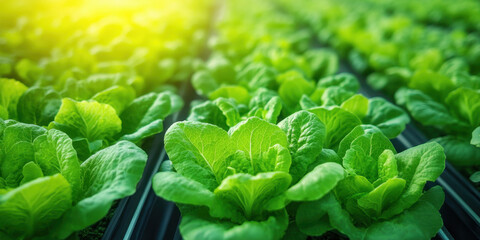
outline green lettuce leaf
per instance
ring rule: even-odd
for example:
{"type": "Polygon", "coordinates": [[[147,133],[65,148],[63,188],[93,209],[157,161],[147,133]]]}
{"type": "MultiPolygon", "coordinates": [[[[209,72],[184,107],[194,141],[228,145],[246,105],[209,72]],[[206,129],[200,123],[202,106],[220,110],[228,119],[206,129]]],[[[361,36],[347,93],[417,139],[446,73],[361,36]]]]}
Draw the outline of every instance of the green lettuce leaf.
{"type": "MultiPolygon", "coordinates": [[[[386,136],[376,127],[369,125],[360,125],[353,130],[341,141],[338,153],[340,157],[343,157],[343,165],[348,173],[354,175],[360,175],[373,183],[379,178],[383,178],[381,174],[383,170],[382,156],[391,152],[392,154],[396,152],[393,146],[386,136]]],[[[395,177],[395,175],[389,177],[395,177]]]]}
{"type": "Polygon", "coordinates": [[[85,138],[92,142],[96,140],[102,140],[113,136],[121,131],[121,120],[116,114],[115,109],[109,105],[100,103],[93,101],[84,101],[78,102],[68,98],[64,98],[60,109],[53,122],[49,126],[49,128],[54,128],[62,131],[68,134],[72,138],[85,138]]]}
{"type": "Polygon", "coordinates": [[[414,239],[430,239],[436,235],[438,231],[443,225],[442,218],[438,211],[442,204],[444,199],[444,193],[440,187],[434,187],[428,191],[412,206],[400,214],[389,220],[378,221],[366,227],[358,227],[352,220],[348,212],[343,209],[341,203],[331,194],[317,201],[302,203],[298,209],[296,216],[296,222],[299,228],[302,232],[311,236],[321,236],[326,232],[335,229],[346,235],[351,239],[414,239]]]}
{"type": "Polygon", "coordinates": [[[325,126],[315,115],[307,111],[300,111],[288,117],[279,123],[278,126],[287,134],[288,148],[292,157],[292,162],[290,170],[290,174],[292,175],[292,183],[295,183],[304,176],[308,168],[315,160],[317,156],[321,153],[325,139],[325,126]]]}
{"type": "Polygon", "coordinates": [[[398,176],[406,181],[406,186],[405,190],[397,201],[394,202],[387,210],[382,213],[382,218],[389,218],[400,213],[414,204],[415,204],[422,195],[424,187],[427,181],[435,181],[445,169],[445,155],[443,149],[439,143],[431,142],[414,147],[397,154],[395,157],[397,161],[398,176]]]}
{"type": "Polygon", "coordinates": [[[13,68],[13,59],[12,59],[9,57],[0,56],[0,76],[3,76],[11,73],[13,68]]]}
{"type": "Polygon", "coordinates": [[[7,125],[3,131],[3,139],[0,143],[1,148],[0,152],[2,152],[3,158],[0,162],[0,175],[5,181],[7,186],[13,188],[18,186],[23,177],[22,172],[23,166],[27,163],[35,160],[35,155],[34,140],[41,135],[45,134],[46,130],[43,128],[35,125],[13,122],[9,125],[7,125]]]}
{"type": "Polygon", "coordinates": [[[472,174],[469,178],[472,182],[476,183],[480,182],[480,171],[476,171],[476,172],[472,174]]]}
{"type": "Polygon", "coordinates": [[[313,113],[324,123],[326,130],[326,139],[324,145],[325,148],[336,149],[340,143],[340,142],[352,129],[361,124],[360,120],[352,113],[349,112],[338,107],[316,107],[318,108],[309,109],[308,111],[313,113]]]}
{"type": "Polygon", "coordinates": [[[355,93],[359,91],[360,85],[356,77],[351,74],[345,73],[340,73],[342,74],[338,74],[331,76],[329,76],[319,80],[317,87],[318,88],[339,87],[347,91],[355,93]]]}
{"type": "Polygon", "coordinates": [[[263,221],[246,221],[240,224],[233,223],[225,220],[221,221],[217,219],[208,216],[208,213],[201,209],[196,209],[194,210],[182,210],[182,220],[180,224],[180,232],[182,233],[182,237],[187,240],[192,239],[229,239],[233,240],[248,239],[256,240],[273,239],[278,239],[282,237],[288,225],[288,217],[285,210],[276,212],[263,221]]]}
{"type": "Polygon", "coordinates": [[[217,98],[214,102],[222,112],[223,114],[226,118],[226,123],[229,127],[233,127],[234,126],[241,121],[240,116],[239,110],[238,109],[237,104],[234,99],[217,98]]]}
{"type": "Polygon", "coordinates": [[[455,166],[458,167],[466,167],[477,166],[480,162],[480,148],[474,146],[470,144],[467,138],[458,137],[454,136],[448,136],[432,139],[432,141],[437,142],[444,148],[447,160],[455,166]]]}
{"type": "Polygon", "coordinates": [[[447,131],[451,129],[456,132],[468,131],[468,125],[454,117],[444,105],[434,100],[427,95],[420,91],[416,90],[408,89],[405,88],[398,91],[395,96],[397,103],[405,105],[407,109],[410,113],[414,119],[426,126],[434,126],[440,128],[447,131]]]}
{"type": "Polygon", "coordinates": [[[80,171],[80,164],[75,149],[73,148],[72,141],[66,134],[58,130],[52,129],[47,132],[47,134],[37,137],[33,142],[35,150],[35,161],[40,167],[43,173],[48,176],[53,175],[57,173],[61,173],[69,183],[72,190],[72,200],[76,202],[81,190],[80,186],[81,182],[80,171]]]}
{"type": "Polygon", "coordinates": [[[219,88],[219,85],[215,80],[214,78],[208,71],[204,70],[203,71],[199,71],[194,74],[192,78],[192,84],[196,91],[199,95],[207,96],[212,92],[219,88]]]}
{"type": "Polygon", "coordinates": [[[217,187],[226,174],[227,164],[225,160],[228,156],[234,153],[233,144],[230,139],[228,133],[219,127],[209,124],[194,122],[177,122],[170,127],[166,133],[165,138],[165,149],[177,172],[202,184],[212,191],[217,187]]]}
{"type": "Polygon", "coordinates": [[[20,98],[25,91],[27,91],[27,87],[20,82],[13,79],[0,78],[0,118],[5,119],[17,119],[17,105],[20,98]]]}
{"type": "Polygon", "coordinates": [[[271,198],[274,197],[287,190],[291,182],[291,177],[288,173],[276,171],[277,172],[267,172],[259,173],[254,176],[248,174],[240,173],[229,176],[223,180],[221,184],[215,189],[214,193],[219,197],[228,200],[241,208],[247,220],[248,219],[252,219],[252,217],[261,216],[266,205],[271,198]]]}
{"type": "Polygon", "coordinates": [[[256,90],[260,88],[274,89],[276,86],[276,77],[277,73],[275,69],[265,64],[261,63],[253,63],[250,64],[239,72],[237,78],[238,78],[238,82],[244,85],[248,86],[248,90],[256,90]]]}
{"type": "Polygon", "coordinates": [[[36,163],[32,161],[33,162],[29,162],[23,166],[23,168],[22,172],[23,178],[21,182],[20,181],[20,185],[22,185],[35,179],[40,178],[44,176],[42,170],[36,163]]]}
{"type": "Polygon", "coordinates": [[[282,102],[280,97],[276,96],[273,96],[268,102],[263,105],[259,103],[260,104],[254,105],[256,104],[252,104],[252,99],[250,106],[253,106],[248,114],[249,117],[254,116],[258,117],[267,121],[271,123],[277,123],[277,120],[279,117],[283,108],[282,102]]]}
{"type": "Polygon", "coordinates": [[[427,95],[433,99],[438,101],[442,101],[451,91],[455,89],[455,86],[451,79],[441,74],[435,72],[431,70],[419,70],[414,73],[408,85],[409,88],[419,90],[427,95]]]}
{"type": "Polygon", "coordinates": [[[221,97],[226,98],[231,98],[235,99],[238,103],[244,104],[248,104],[250,97],[249,93],[247,89],[241,86],[224,86],[217,89],[209,94],[209,99],[214,100],[221,97]]]}
{"type": "Polygon", "coordinates": [[[62,216],[72,205],[71,187],[65,178],[59,174],[51,176],[38,178],[19,187],[11,190],[3,194],[0,193],[0,226],[0,230],[14,238],[29,238],[34,236],[47,234],[50,230],[51,224],[62,216]]]}
{"type": "Polygon", "coordinates": [[[215,80],[219,83],[223,83],[230,84],[235,82],[236,78],[236,72],[234,68],[234,65],[226,58],[222,56],[219,55],[215,55],[209,59],[206,65],[207,68],[210,73],[215,80]]]}
{"type": "Polygon", "coordinates": [[[446,104],[448,108],[456,118],[461,119],[466,122],[475,127],[480,125],[480,92],[470,89],[461,87],[453,91],[449,94],[445,100],[446,104]]]}
{"type": "Polygon", "coordinates": [[[230,129],[229,132],[234,149],[244,152],[248,162],[249,162],[254,173],[270,171],[283,171],[287,172],[291,164],[291,160],[287,148],[288,144],[286,135],[280,128],[275,125],[266,122],[258,118],[252,117],[238,124],[230,129]],[[278,145],[279,151],[286,152],[287,157],[276,156],[273,162],[264,161],[272,158],[267,155],[270,155],[270,149],[278,145]]]}
{"type": "Polygon", "coordinates": [[[133,194],[142,175],[147,160],[147,156],[145,152],[131,142],[125,141],[121,141],[116,144],[102,150],[93,155],[81,164],[80,168],[82,177],[81,186],[81,191],[78,203],[72,207],[57,221],[54,229],[50,231],[50,236],[54,236],[60,238],[67,238],[71,233],[85,228],[105,217],[114,201],[133,194]]]}
{"type": "Polygon", "coordinates": [[[368,76],[367,81],[368,85],[372,87],[373,89],[377,90],[381,90],[386,93],[393,96],[395,92],[401,87],[406,86],[412,75],[412,73],[410,69],[403,67],[390,67],[385,70],[384,73],[376,72],[373,73],[368,76]]]}
{"type": "Polygon", "coordinates": [[[472,137],[470,142],[471,144],[477,146],[475,147],[480,147],[480,127],[477,127],[472,133],[472,137]]]}
{"type": "Polygon", "coordinates": [[[153,188],[156,194],[160,196],[169,201],[173,201],[177,203],[194,205],[214,207],[210,204],[215,201],[215,196],[213,192],[208,189],[203,185],[199,182],[188,178],[178,173],[169,171],[163,171],[156,174],[153,179],[153,188]]]}
{"type": "Polygon", "coordinates": [[[299,101],[304,94],[309,95],[314,91],[314,83],[304,78],[301,73],[293,70],[288,72],[287,72],[277,76],[277,81],[280,85],[279,90],[278,88],[278,93],[284,103],[289,110],[292,114],[295,111],[299,101]]]}
{"type": "Polygon", "coordinates": [[[315,102],[309,97],[307,95],[303,95],[299,103],[302,110],[307,110],[316,107],[318,107],[318,104],[315,102]]]}
{"type": "Polygon", "coordinates": [[[18,75],[27,85],[32,85],[43,75],[44,69],[39,66],[34,62],[31,60],[24,58],[16,62],[15,69],[18,75]]]}
{"type": "Polygon", "coordinates": [[[275,91],[264,88],[259,88],[259,89],[255,91],[249,103],[248,108],[252,109],[256,107],[262,107],[268,104],[272,99],[273,98],[278,98],[279,96],[277,92],[275,91]]]}
{"type": "Polygon", "coordinates": [[[325,89],[321,98],[322,100],[322,106],[339,106],[348,99],[354,96],[354,92],[349,91],[341,87],[332,86],[325,89]]]}
{"type": "Polygon", "coordinates": [[[223,129],[228,130],[230,125],[227,125],[227,118],[221,110],[214,101],[206,101],[202,103],[195,106],[191,108],[191,111],[187,119],[189,121],[195,121],[199,122],[208,123],[218,126],[223,129]]]}
{"type": "Polygon", "coordinates": [[[297,183],[288,189],[286,193],[286,197],[291,200],[298,201],[312,201],[317,200],[321,198],[327,194],[336,186],[339,181],[343,179],[345,175],[343,167],[339,164],[331,162],[319,165],[309,172],[297,183]]]}
{"type": "Polygon", "coordinates": [[[356,94],[341,102],[341,108],[353,113],[360,119],[363,119],[368,113],[373,112],[377,112],[370,109],[372,108],[369,105],[369,99],[360,94],[356,94]]]}
{"type": "Polygon", "coordinates": [[[368,112],[364,118],[361,118],[363,123],[375,125],[377,127],[390,139],[392,139],[399,135],[405,128],[406,124],[408,124],[410,120],[409,116],[405,111],[391,103],[382,98],[371,98],[368,103],[368,112]]]}
{"type": "Polygon", "coordinates": [[[27,90],[20,98],[18,102],[17,108],[18,114],[18,120],[22,122],[40,125],[41,126],[47,126],[52,121],[53,121],[59,110],[62,103],[62,100],[60,94],[50,87],[32,87],[27,90]]]}
{"type": "Polygon", "coordinates": [[[135,143],[139,143],[142,140],[155,134],[160,133],[163,129],[163,121],[167,116],[180,110],[183,105],[183,102],[179,96],[170,92],[166,92],[162,93],[150,93],[135,99],[134,101],[127,106],[120,116],[122,127],[121,131],[118,135],[120,140],[127,140],[135,143]]]}
{"type": "Polygon", "coordinates": [[[310,49],[305,52],[304,55],[309,63],[311,67],[312,71],[312,78],[317,79],[324,77],[335,74],[338,70],[339,66],[339,59],[337,54],[333,51],[329,49],[310,49]]]}
{"type": "Polygon", "coordinates": [[[114,86],[109,88],[94,95],[91,99],[101,103],[108,104],[113,107],[116,111],[117,115],[120,115],[123,111],[135,98],[136,93],[134,89],[130,87],[122,86],[114,86]]]}
{"type": "Polygon", "coordinates": [[[73,82],[67,83],[62,91],[62,96],[71,98],[77,100],[86,100],[92,98],[96,94],[111,88],[113,86],[123,86],[128,88],[133,87],[137,94],[143,89],[144,81],[141,77],[134,75],[130,74],[110,73],[101,73],[89,75],[86,79],[80,80],[73,79],[73,82]]]}

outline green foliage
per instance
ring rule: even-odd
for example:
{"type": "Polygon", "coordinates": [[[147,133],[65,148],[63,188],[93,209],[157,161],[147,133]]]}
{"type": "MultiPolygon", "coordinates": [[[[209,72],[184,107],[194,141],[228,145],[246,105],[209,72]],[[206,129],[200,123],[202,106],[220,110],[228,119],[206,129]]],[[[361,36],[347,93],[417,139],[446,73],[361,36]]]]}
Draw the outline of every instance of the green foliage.
{"type": "Polygon", "coordinates": [[[396,101],[406,106],[409,111],[416,120],[422,122],[423,125],[428,126],[433,126],[444,129],[444,131],[451,132],[457,132],[468,131],[468,124],[454,117],[446,106],[434,100],[427,95],[422,92],[418,90],[406,89],[406,88],[397,92],[396,97],[396,101]]]}
{"type": "Polygon", "coordinates": [[[390,139],[392,139],[399,135],[405,128],[406,124],[410,122],[410,119],[406,112],[400,108],[382,98],[377,97],[369,99],[368,107],[368,111],[362,120],[362,123],[375,125],[377,127],[390,139]]]}
{"type": "Polygon", "coordinates": [[[146,154],[139,148],[130,142],[122,141],[112,146],[105,148],[81,163],[73,146],[73,142],[68,135],[56,129],[46,130],[39,126],[11,121],[7,122],[2,122],[3,130],[0,136],[0,164],[1,168],[0,177],[5,182],[0,185],[0,214],[5,217],[0,218],[0,231],[10,238],[21,238],[42,237],[50,239],[63,239],[103,218],[107,213],[114,200],[120,199],[134,193],[136,185],[142,175],[147,158],[146,154]]]}
{"type": "Polygon", "coordinates": [[[353,239],[362,239],[366,236],[370,239],[383,239],[387,237],[395,239],[405,239],[405,229],[411,229],[407,238],[428,239],[434,236],[443,224],[438,211],[443,202],[444,194],[440,187],[436,187],[424,193],[423,189],[427,181],[435,181],[445,169],[445,157],[442,147],[437,143],[429,143],[411,148],[401,153],[397,154],[387,137],[383,135],[382,131],[373,126],[362,125],[357,127],[344,138],[340,144],[339,154],[343,159],[342,164],[348,176],[337,184],[333,192],[319,200],[302,203],[298,208],[296,214],[296,224],[303,233],[314,236],[320,236],[326,232],[335,229],[353,239]]]}
{"type": "Polygon", "coordinates": [[[300,73],[296,71],[289,71],[277,77],[277,81],[280,86],[278,90],[278,94],[282,99],[285,104],[289,109],[293,109],[293,113],[297,105],[301,98],[304,94],[309,95],[314,91],[314,83],[307,80],[300,73]]]}
{"type": "Polygon", "coordinates": [[[18,116],[18,120],[22,122],[34,124],[42,126],[48,126],[49,123],[53,121],[59,110],[62,103],[61,95],[50,87],[33,87],[25,91],[18,101],[17,110],[18,116]]]}
{"type": "Polygon", "coordinates": [[[189,121],[196,121],[214,124],[226,130],[243,120],[249,117],[255,116],[265,120],[271,123],[276,123],[280,117],[283,106],[281,99],[276,93],[263,88],[261,88],[254,92],[252,98],[249,100],[248,105],[240,103],[235,98],[227,98],[221,97],[211,101],[205,101],[193,107],[188,118],[189,121]]]}
{"type": "Polygon", "coordinates": [[[53,128],[61,130],[66,133],[72,138],[84,138],[90,141],[102,140],[113,136],[121,131],[121,120],[116,114],[115,109],[109,105],[96,102],[96,101],[89,102],[87,101],[77,102],[71,99],[66,98],[62,100],[62,104],[57,115],[55,116],[55,120],[50,124],[50,128],[53,128]]]}
{"type": "Polygon", "coordinates": [[[310,201],[319,199],[329,193],[344,176],[344,170],[339,164],[331,162],[318,165],[314,163],[321,150],[324,137],[324,126],[314,114],[302,111],[287,118],[277,126],[257,117],[251,117],[231,127],[228,132],[217,126],[194,121],[178,122],[168,129],[165,139],[165,147],[174,168],[166,167],[154,177],[153,187],[157,195],[180,204],[183,217],[180,227],[183,237],[188,238],[207,237],[216,236],[235,239],[240,239],[247,236],[257,239],[264,236],[268,239],[277,239],[282,237],[288,225],[285,206],[292,201],[310,201]],[[308,172],[308,167],[313,165],[313,169],[308,172]]]}
{"type": "Polygon", "coordinates": [[[315,160],[321,152],[324,144],[326,131],[325,130],[325,125],[312,113],[305,111],[300,111],[290,116],[279,123],[278,125],[286,134],[289,145],[288,148],[292,157],[292,167],[289,169],[293,179],[293,183],[295,183],[303,177],[307,172],[307,168],[314,163],[315,160]]]}
{"type": "MultiPolygon", "coordinates": [[[[5,14],[1,15],[0,26],[0,239],[76,239],[84,236],[77,233],[103,219],[103,225],[114,212],[110,210],[113,203],[135,192],[136,186],[142,176],[147,157],[139,147],[145,139],[162,132],[165,118],[180,110],[183,100],[176,94],[179,81],[189,81],[193,72],[202,68],[199,58],[206,44],[211,2],[183,0],[180,4],[158,3],[144,5],[136,3],[127,8],[125,6],[110,8],[110,3],[102,3],[99,9],[94,2],[79,2],[73,5],[48,0],[40,2],[2,4],[5,14]],[[156,18],[148,17],[151,12],[161,13],[156,18]],[[106,18],[101,9],[110,9],[106,18]],[[80,25],[85,31],[77,31],[80,25]]],[[[210,77],[221,78],[220,83],[233,83],[236,77],[234,67],[227,58],[219,57],[208,62],[205,66],[210,77]]],[[[264,116],[276,119],[275,113],[266,110],[264,116]]],[[[101,236],[105,228],[96,228],[95,237],[101,236]]]]}
{"type": "Polygon", "coordinates": [[[308,110],[315,114],[325,126],[326,130],[326,138],[324,146],[335,150],[337,149],[340,142],[352,129],[361,124],[361,121],[354,114],[342,109],[338,107],[319,107],[308,110]]]}
{"type": "Polygon", "coordinates": [[[163,120],[168,116],[180,110],[183,105],[182,99],[177,95],[167,91],[168,92],[156,93],[150,93],[137,98],[127,105],[119,116],[121,120],[122,127],[121,131],[117,134],[117,137],[121,135],[120,140],[127,140],[138,144],[142,140],[155,134],[160,133],[163,129],[163,120]]]}
{"type": "Polygon", "coordinates": [[[23,93],[27,91],[27,87],[20,82],[13,79],[0,78],[0,118],[5,119],[15,119],[17,115],[17,110],[16,112],[18,102],[23,93]]]}
{"type": "Polygon", "coordinates": [[[468,139],[459,137],[451,136],[441,137],[432,139],[432,140],[441,144],[444,149],[448,159],[448,161],[457,167],[470,167],[475,166],[479,164],[478,162],[480,158],[480,148],[477,147],[470,144],[468,139]]]}
{"type": "Polygon", "coordinates": [[[438,211],[443,202],[444,194],[440,187],[435,187],[425,193],[412,207],[390,220],[374,222],[368,226],[360,227],[356,225],[351,218],[350,214],[344,209],[341,203],[337,200],[333,194],[330,194],[320,200],[304,203],[298,209],[296,221],[299,227],[302,232],[312,236],[320,236],[326,232],[334,229],[346,235],[351,239],[363,239],[367,237],[370,239],[427,239],[433,238],[443,224],[441,217],[438,211]]]}

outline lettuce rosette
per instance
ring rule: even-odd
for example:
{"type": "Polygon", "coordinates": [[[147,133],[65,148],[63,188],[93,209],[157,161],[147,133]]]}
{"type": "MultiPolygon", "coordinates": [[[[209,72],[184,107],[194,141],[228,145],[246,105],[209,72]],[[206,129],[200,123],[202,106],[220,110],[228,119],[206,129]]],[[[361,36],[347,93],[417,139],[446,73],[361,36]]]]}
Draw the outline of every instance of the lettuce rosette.
{"type": "Polygon", "coordinates": [[[146,153],[130,141],[120,141],[97,152],[84,161],[80,161],[72,141],[67,134],[55,129],[46,130],[42,127],[30,124],[20,123],[12,120],[0,121],[0,239],[65,239],[75,232],[85,228],[105,217],[114,201],[133,194],[142,175],[147,158],[146,153]]]}
{"type": "Polygon", "coordinates": [[[425,183],[429,181],[433,182],[438,178],[445,168],[445,155],[441,146],[434,142],[417,146],[396,154],[395,149],[386,136],[376,127],[367,125],[360,125],[355,128],[341,141],[338,151],[339,158],[346,172],[346,177],[338,183],[332,192],[319,200],[302,203],[298,208],[296,214],[296,225],[303,234],[311,236],[320,236],[328,231],[335,230],[347,236],[351,239],[430,239],[434,237],[443,224],[439,210],[444,200],[444,194],[441,187],[436,186],[424,192],[425,183]]]}
{"type": "Polygon", "coordinates": [[[322,150],[325,133],[324,124],[312,113],[303,111],[286,118],[278,126],[256,117],[251,117],[233,126],[228,132],[217,126],[205,123],[185,121],[176,123],[168,129],[165,138],[165,147],[170,160],[162,164],[162,170],[153,178],[153,187],[157,195],[167,200],[176,202],[182,213],[180,228],[183,238],[188,239],[281,239],[290,223],[286,208],[290,202],[311,201],[317,200],[328,194],[345,175],[344,170],[340,164],[331,162],[321,164],[316,160],[319,155],[330,156],[331,152],[322,150]]]}

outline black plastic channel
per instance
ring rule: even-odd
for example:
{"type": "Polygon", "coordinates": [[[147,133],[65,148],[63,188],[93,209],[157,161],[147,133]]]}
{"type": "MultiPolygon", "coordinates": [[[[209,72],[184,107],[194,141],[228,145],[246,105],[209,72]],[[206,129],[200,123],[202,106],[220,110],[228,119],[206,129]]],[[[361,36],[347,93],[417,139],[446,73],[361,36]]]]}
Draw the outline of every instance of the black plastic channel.
{"type": "MultiPolygon", "coordinates": [[[[160,155],[160,159],[152,170],[152,174],[146,187],[143,194],[143,199],[144,199],[138,207],[137,218],[131,221],[127,231],[123,239],[174,239],[177,229],[180,217],[180,213],[174,203],[165,200],[157,196],[152,189],[152,181],[153,177],[158,171],[162,163],[168,158],[164,149],[163,149],[160,155]]],[[[176,116],[175,121],[185,120],[188,116],[191,103],[194,99],[199,99],[189,82],[185,82],[184,89],[181,93],[185,103],[183,108],[176,116]]]]}
{"type": "MultiPolygon", "coordinates": [[[[144,174],[141,179],[137,186],[137,190],[134,195],[125,198],[120,201],[115,211],[114,215],[110,221],[107,228],[102,236],[102,240],[110,240],[117,239],[123,235],[126,229],[130,222],[130,220],[133,215],[135,207],[140,199],[141,197],[141,190],[146,183],[148,169],[150,169],[152,164],[158,159],[159,147],[152,147],[148,153],[148,158],[147,163],[144,169],[144,174]]],[[[163,133],[155,136],[152,142],[152,146],[159,146],[163,133]]]]}
{"type": "MultiPolygon", "coordinates": [[[[428,183],[427,188],[436,185],[441,185],[445,193],[445,202],[443,206],[440,210],[444,223],[444,227],[440,230],[436,237],[438,239],[480,239],[480,216],[479,218],[480,204],[478,194],[474,194],[468,181],[455,169],[449,164],[447,159],[445,170],[435,183],[428,183]]],[[[392,141],[396,149],[400,152],[412,147],[422,144],[428,141],[424,134],[411,122],[400,135],[392,141]]],[[[361,87],[359,91],[367,97],[382,97],[392,102],[392,100],[384,95],[372,89],[368,86],[364,77],[355,73],[351,66],[343,62],[340,66],[340,72],[346,72],[354,74],[359,79],[361,87]]]]}
{"type": "MultiPolygon", "coordinates": [[[[163,123],[163,131],[155,136],[151,142],[144,145],[149,145],[150,149],[148,152],[148,159],[142,177],[137,185],[137,191],[131,196],[121,199],[109,224],[103,235],[102,240],[110,240],[123,239],[128,233],[130,225],[139,218],[138,212],[145,201],[145,189],[150,188],[151,186],[151,179],[158,170],[158,166],[160,165],[160,160],[163,159],[162,155],[164,155],[163,144],[163,140],[165,132],[179,117],[179,113],[177,113],[167,117],[163,123]]],[[[183,82],[180,88],[180,95],[183,95],[187,87],[187,83],[183,82]]]]}

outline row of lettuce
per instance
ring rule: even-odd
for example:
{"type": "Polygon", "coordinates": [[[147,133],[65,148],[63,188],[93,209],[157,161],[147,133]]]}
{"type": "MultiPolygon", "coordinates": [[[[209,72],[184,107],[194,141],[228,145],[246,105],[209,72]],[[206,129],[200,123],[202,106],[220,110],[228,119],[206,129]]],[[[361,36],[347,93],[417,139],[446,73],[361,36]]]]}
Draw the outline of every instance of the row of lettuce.
{"type": "Polygon", "coordinates": [[[456,29],[472,32],[480,30],[480,6],[476,0],[462,0],[453,5],[451,2],[442,0],[430,0],[421,2],[417,1],[371,0],[367,0],[368,3],[375,7],[380,7],[386,12],[400,12],[412,19],[421,23],[445,28],[456,29]]]}
{"type": "Polygon", "coordinates": [[[63,239],[76,236],[77,232],[97,222],[106,216],[115,201],[134,193],[147,161],[147,154],[139,147],[145,139],[162,131],[164,118],[182,108],[183,100],[175,93],[176,88],[167,84],[189,79],[202,47],[208,25],[209,1],[197,1],[183,0],[172,4],[156,1],[136,1],[113,6],[94,1],[13,1],[2,4],[3,11],[0,17],[0,239],[63,239]]]}
{"type": "Polygon", "coordinates": [[[445,154],[440,144],[434,142],[425,144],[397,153],[390,140],[402,132],[409,121],[408,115],[400,108],[381,98],[369,99],[358,93],[359,83],[352,74],[338,74],[338,57],[333,51],[326,49],[311,49],[313,34],[309,28],[303,28],[294,15],[284,13],[276,1],[230,0],[225,3],[217,29],[217,35],[210,40],[212,52],[210,59],[199,66],[192,80],[196,92],[208,100],[194,101],[188,120],[173,124],[167,131],[165,137],[165,148],[170,160],[163,163],[161,170],[153,179],[153,188],[157,195],[178,205],[182,214],[180,231],[184,239],[301,239],[328,234],[355,239],[431,239],[443,225],[439,211],[444,199],[444,193],[439,186],[424,191],[425,182],[436,180],[445,169],[445,154]]]}
{"type": "Polygon", "coordinates": [[[319,41],[332,46],[347,59],[357,71],[368,75],[368,84],[375,89],[383,91],[395,99],[396,103],[404,107],[421,127],[426,134],[445,148],[448,161],[461,170],[474,182],[480,181],[480,173],[474,173],[480,169],[480,139],[480,109],[478,103],[480,99],[480,36],[477,30],[479,26],[477,21],[480,4],[476,1],[462,0],[454,3],[433,0],[425,1],[352,1],[348,0],[319,2],[305,1],[300,4],[294,1],[284,0],[281,4],[300,21],[310,26],[317,36],[319,41]]]}

